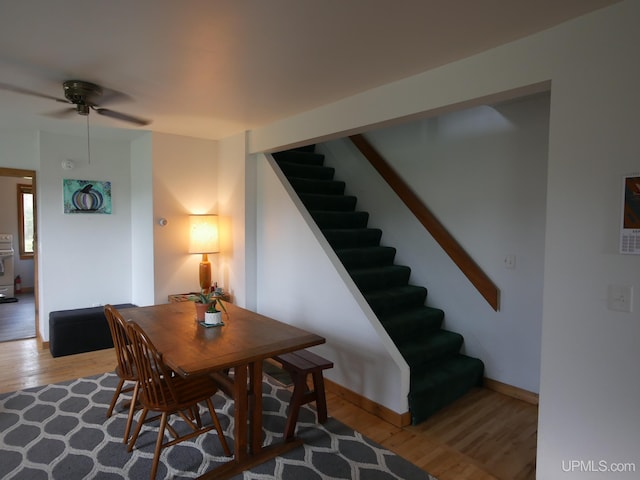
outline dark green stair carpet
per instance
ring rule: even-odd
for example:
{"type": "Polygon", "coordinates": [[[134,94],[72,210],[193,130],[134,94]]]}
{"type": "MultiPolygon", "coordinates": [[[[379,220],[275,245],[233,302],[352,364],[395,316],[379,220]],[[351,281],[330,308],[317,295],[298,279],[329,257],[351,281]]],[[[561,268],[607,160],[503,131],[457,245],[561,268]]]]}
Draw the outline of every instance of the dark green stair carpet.
{"type": "Polygon", "coordinates": [[[411,268],[394,263],[396,248],[380,245],[381,230],[368,227],[369,214],[356,208],[358,198],[344,194],[345,183],[335,179],[335,168],[324,166],[324,155],[315,153],[313,145],[299,149],[274,153],[274,158],[318,226],[410,367],[410,391],[408,400],[413,424],[421,422],[440,409],[454,401],[472,388],[482,384],[484,365],[480,360],[460,354],[463,338],[460,334],[442,329],[444,311],[426,305],[427,288],[409,284],[411,268]]]}

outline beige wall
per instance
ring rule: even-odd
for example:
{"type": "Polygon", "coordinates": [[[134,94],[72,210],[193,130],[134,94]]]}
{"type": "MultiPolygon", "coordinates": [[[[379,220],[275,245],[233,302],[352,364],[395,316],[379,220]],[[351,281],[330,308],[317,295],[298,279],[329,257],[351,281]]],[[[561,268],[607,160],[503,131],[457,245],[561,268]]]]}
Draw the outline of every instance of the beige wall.
{"type": "MultiPolygon", "coordinates": [[[[155,303],[165,303],[169,294],[199,291],[198,274],[201,255],[188,254],[188,214],[218,213],[217,158],[216,152],[217,146],[215,141],[165,134],[153,133],[152,138],[153,214],[153,230],[155,303]],[[158,218],[165,218],[168,223],[163,227],[158,224],[158,218]]],[[[219,273],[219,255],[210,255],[213,281],[217,281],[219,273]]]]}

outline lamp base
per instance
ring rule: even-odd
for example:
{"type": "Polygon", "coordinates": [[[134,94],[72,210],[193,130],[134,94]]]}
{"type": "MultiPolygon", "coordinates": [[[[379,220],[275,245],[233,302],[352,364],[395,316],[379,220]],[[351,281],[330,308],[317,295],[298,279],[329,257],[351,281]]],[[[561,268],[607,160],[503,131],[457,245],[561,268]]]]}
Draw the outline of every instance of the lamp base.
{"type": "Polygon", "coordinates": [[[202,260],[199,266],[199,282],[201,290],[207,293],[210,291],[212,282],[211,275],[211,264],[208,260],[208,254],[202,254],[202,260]]]}

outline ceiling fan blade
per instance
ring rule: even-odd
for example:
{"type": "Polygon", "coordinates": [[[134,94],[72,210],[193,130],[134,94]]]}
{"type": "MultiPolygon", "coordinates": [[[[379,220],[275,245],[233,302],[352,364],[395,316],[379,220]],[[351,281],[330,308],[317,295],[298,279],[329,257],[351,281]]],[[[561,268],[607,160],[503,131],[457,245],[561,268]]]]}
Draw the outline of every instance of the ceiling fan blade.
{"type": "Polygon", "coordinates": [[[45,114],[46,116],[54,118],[65,118],[70,116],[76,113],[76,109],[72,107],[73,108],[66,108],[58,111],[52,112],[45,114]]]}
{"type": "Polygon", "coordinates": [[[120,120],[136,124],[142,126],[148,125],[152,121],[118,112],[104,108],[98,108],[92,106],[92,109],[101,115],[120,120]]]}
{"type": "Polygon", "coordinates": [[[38,97],[52,100],[64,103],[70,103],[69,101],[56,97],[38,92],[8,84],[0,82],[0,90],[4,90],[11,91],[16,93],[38,97]]]}
{"type": "Polygon", "coordinates": [[[116,103],[130,102],[132,99],[130,96],[122,92],[118,91],[105,87],[103,87],[103,93],[98,104],[103,105],[110,105],[116,103]]]}

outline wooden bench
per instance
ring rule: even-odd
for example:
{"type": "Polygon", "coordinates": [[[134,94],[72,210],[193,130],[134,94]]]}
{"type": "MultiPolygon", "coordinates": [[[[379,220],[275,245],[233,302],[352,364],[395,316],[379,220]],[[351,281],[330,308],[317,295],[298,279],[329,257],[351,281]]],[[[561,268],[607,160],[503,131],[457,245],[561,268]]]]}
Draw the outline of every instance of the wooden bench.
{"type": "Polygon", "coordinates": [[[282,368],[290,374],[294,384],[294,388],[290,403],[284,436],[285,440],[291,440],[294,435],[300,408],[303,405],[315,401],[316,405],[318,422],[323,424],[327,419],[327,409],[323,375],[322,371],[333,367],[333,363],[307,350],[300,350],[274,357],[275,360],[281,364],[282,368]],[[310,373],[312,375],[313,389],[309,389],[307,378],[310,373]]]}

